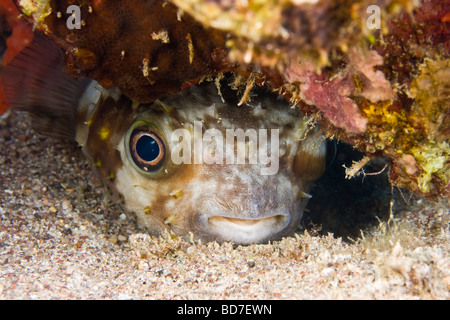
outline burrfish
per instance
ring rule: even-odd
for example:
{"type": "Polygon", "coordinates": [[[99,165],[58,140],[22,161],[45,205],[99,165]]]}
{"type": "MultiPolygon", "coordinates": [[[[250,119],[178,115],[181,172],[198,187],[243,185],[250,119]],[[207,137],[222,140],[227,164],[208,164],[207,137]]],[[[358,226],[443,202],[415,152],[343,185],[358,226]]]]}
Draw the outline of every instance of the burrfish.
{"type": "Polygon", "coordinates": [[[105,88],[92,79],[74,79],[65,74],[61,68],[63,52],[41,36],[36,36],[32,44],[14,59],[1,73],[6,99],[14,110],[31,112],[34,126],[43,133],[71,138],[77,141],[86,157],[127,212],[133,212],[137,217],[138,223],[152,235],[158,235],[166,230],[184,237],[194,237],[203,241],[226,241],[242,244],[264,243],[290,235],[297,230],[308,200],[313,182],[320,177],[325,168],[326,143],[321,131],[312,118],[306,116],[276,94],[256,87],[247,103],[240,103],[242,93],[231,87],[231,77],[222,81],[205,81],[147,104],[131,100],[116,87],[105,88]]]}

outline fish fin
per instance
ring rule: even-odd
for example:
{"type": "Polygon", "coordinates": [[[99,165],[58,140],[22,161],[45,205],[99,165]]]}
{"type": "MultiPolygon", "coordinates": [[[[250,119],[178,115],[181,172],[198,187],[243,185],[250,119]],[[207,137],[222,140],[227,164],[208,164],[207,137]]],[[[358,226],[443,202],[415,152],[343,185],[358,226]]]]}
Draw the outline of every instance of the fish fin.
{"type": "Polygon", "coordinates": [[[76,124],[76,111],[79,100],[90,79],[83,79],[77,80],[70,77],[62,70],[63,53],[54,43],[37,32],[31,44],[16,56],[0,73],[0,79],[4,87],[5,99],[13,110],[30,112],[32,116],[32,126],[36,131],[50,136],[74,139],[76,124]]]}
{"type": "Polygon", "coordinates": [[[299,148],[294,159],[294,169],[298,176],[307,184],[309,184],[321,177],[326,168],[327,146],[326,140],[323,136],[318,128],[314,128],[299,144],[299,148]]]}

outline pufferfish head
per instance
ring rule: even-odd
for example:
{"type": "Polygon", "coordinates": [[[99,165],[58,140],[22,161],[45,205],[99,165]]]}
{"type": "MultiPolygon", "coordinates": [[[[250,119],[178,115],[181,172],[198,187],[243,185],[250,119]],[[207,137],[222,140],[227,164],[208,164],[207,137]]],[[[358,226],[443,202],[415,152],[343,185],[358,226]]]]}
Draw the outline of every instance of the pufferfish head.
{"type": "Polygon", "coordinates": [[[191,233],[197,238],[206,241],[229,241],[241,244],[261,243],[281,238],[292,233],[298,226],[307,202],[311,185],[324,171],[326,150],[324,139],[310,118],[306,117],[272,94],[265,92],[254,97],[250,103],[238,106],[235,92],[229,95],[219,91],[214,84],[194,86],[152,104],[137,104],[124,97],[120,92],[102,89],[95,81],[86,91],[78,116],[77,139],[82,146],[84,152],[105,179],[106,183],[119,196],[126,210],[136,213],[140,224],[155,235],[167,230],[186,237],[191,233]]]}

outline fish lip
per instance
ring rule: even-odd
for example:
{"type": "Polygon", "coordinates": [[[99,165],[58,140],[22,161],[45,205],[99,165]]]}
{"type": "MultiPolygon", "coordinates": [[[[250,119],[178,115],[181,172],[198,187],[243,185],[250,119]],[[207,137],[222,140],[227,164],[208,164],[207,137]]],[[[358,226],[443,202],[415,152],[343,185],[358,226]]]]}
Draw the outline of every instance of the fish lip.
{"type": "Polygon", "coordinates": [[[202,226],[202,232],[206,237],[220,242],[227,241],[245,245],[257,243],[263,243],[269,240],[279,239],[283,234],[288,233],[292,224],[295,219],[291,213],[277,213],[258,217],[240,217],[223,215],[201,214],[199,217],[199,221],[202,226]]]}
{"type": "Polygon", "coordinates": [[[266,217],[258,218],[241,218],[225,216],[219,216],[210,216],[208,219],[209,223],[216,224],[225,223],[229,223],[238,225],[244,228],[247,226],[249,227],[254,226],[258,224],[273,223],[278,224],[279,221],[285,219],[287,215],[275,215],[266,217]]]}

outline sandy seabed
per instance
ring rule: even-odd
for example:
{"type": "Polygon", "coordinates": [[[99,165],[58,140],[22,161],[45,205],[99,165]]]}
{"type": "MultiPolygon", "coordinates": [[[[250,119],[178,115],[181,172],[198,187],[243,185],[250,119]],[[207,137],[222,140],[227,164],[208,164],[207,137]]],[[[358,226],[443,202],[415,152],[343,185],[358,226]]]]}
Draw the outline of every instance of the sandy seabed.
{"type": "Polygon", "coordinates": [[[168,234],[158,238],[149,236],[137,226],[134,218],[125,215],[111,200],[75,145],[36,134],[32,129],[28,115],[12,114],[0,120],[0,187],[0,299],[288,299],[450,299],[449,202],[433,203],[418,199],[390,219],[361,232],[361,238],[350,241],[308,229],[281,241],[263,245],[239,246],[228,243],[193,243],[168,234]]]}

